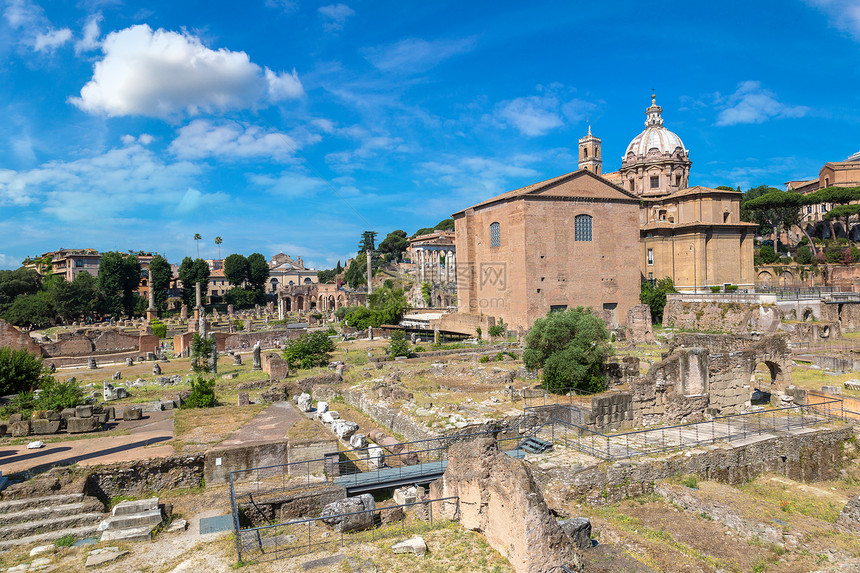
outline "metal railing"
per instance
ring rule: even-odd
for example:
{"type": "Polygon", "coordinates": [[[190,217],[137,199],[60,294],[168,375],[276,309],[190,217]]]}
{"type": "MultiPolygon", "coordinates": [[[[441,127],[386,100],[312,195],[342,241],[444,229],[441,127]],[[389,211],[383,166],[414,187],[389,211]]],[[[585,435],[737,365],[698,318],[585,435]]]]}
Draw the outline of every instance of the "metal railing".
{"type": "Polygon", "coordinates": [[[242,564],[286,558],[339,548],[354,543],[366,543],[389,537],[426,531],[449,521],[445,516],[452,513],[451,509],[443,509],[447,505],[454,505],[453,514],[459,509],[459,498],[452,496],[341,514],[312,517],[254,527],[241,527],[239,513],[234,505],[234,529],[238,561],[242,564]],[[347,532],[334,530],[327,523],[335,523],[349,517],[362,518],[367,522],[366,528],[359,531],[347,532]],[[405,517],[405,509],[414,509],[423,515],[408,523],[405,517]],[[382,518],[387,513],[393,523],[382,518]]]}
{"type": "Polygon", "coordinates": [[[553,405],[549,413],[549,422],[541,433],[554,444],[562,444],[603,460],[609,461],[643,456],[722,441],[729,441],[767,434],[778,433],[825,424],[835,419],[844,420],[842,399],[829,397],[806,404],[716,417],[707,421],[673,425],[628,432],[603,433],[558,417],[557,412],[567,406],[560,404],[553,405]]]}

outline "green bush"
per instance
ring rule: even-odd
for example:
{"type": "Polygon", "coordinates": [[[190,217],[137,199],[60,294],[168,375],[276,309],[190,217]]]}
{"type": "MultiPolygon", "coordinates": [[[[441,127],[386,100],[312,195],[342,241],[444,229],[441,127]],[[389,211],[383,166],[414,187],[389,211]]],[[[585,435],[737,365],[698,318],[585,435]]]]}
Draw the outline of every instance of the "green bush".
{"type": "Polygon", "coordinates": [[[543,369],[543,384],[546,389],[551,390],[570,388],[592,392],[599,392],[606,388],[603,369],[606,360],[612,353],[609,333],[603,321],[588,308],[577,307],[563,312],[551,312],[545,317],[536,320],[526,339],[526,348],[523,353],[524,364],[530,370],[543,369]]]}
{"type": "Polygon", "coordinates": [[[394,358],[400,356],[409,356],[409,344],[406,339],[405,332],[398,330],[392,333],[389,342],[387,353],[390,358],[394,358]]]}
{"type": "Polygon", "coordinates": [[[84,402],[84,397],[83,392],[76,382],[71,380],[63,382],[59,382],[53,379],[44,383],[36,400],[37,409],[62,411],[61,410],[67,408],[72,408],[84,402]]]}
{"type": "Polygon", "coordinates": [[[482,331],[481,327],[476,327],[476,330],[477,338],[482,338],[482,331]]]}
{"type": "Polygon", "coordinates": [[[65,535],[56,540],[53,544],[57,547],[71,547],[76,540],[75,535],[65,535]]]}
{"type": "Polygon", "coordinates": [[[20,392],[35,390],[53,379],[44,368],[41,357],[37,357],[24,349],[14,350],[8,347],[1,347],[0,352],[0,395],[16,394],[20,392]]]}
{"type": "Polygon", "coordinates": [[[714,285],[709,287],[712,293],[719,293],[721,289],[721,287],[717,285],[714,285]]]}
{"type": "Polygon", "coordinates": [[[728,292],[730,292],[737,291],[739,287],[736,285],[730,284],[725,286],[725,290],[728,292]]]}
{"type": "Polygon", "coordinates": [[[760,260],[761,264],[773,264],[777,262],[780,258],[774,250],[772,246],[768,245],[763,245],[759,250],[757,257],[760,260]]]}
{"type": "Polygon", "coordinates": [[[199,375],[191,381],[191,392],[189,396],[182,404],[182,408],[207,408],[216,406],[217,402],[215,394],[215,378],[206,378],[199,375]]]}
{"type": "Polygon", "coordinates": [[[480,363],[487,363],[490,361],[490,357],[485,355],[486,356],[481,356],[479,360],[480,363]]]}
{"type": "Polygon", "coordinates": [[[496,338],[506,336],[507,332],[507,326],[504,322],[500,322],[489,327],[488,332],[491,337],[496,338]]]}
{"type": "Polygon", "coordinates": [[[309,369],[318,366],[326,366],[330,361],[330,353],[336,349],[335,343],[331,340],[325,332],[318,331],[303,335],[287,343],[283,351],[283,356],[291,368],[309,369]]]}
{"type": "Polygon", "coordinates": [[[671,278],[667,277],[657,280],[654,285],[649,281],[643,281],[641,285],[641,289],[639,297],[641,303],[648,305],[650,307],[652,316],[652,322],[659,324],[662,320],[667,294],[677,292],[671,278]]]}
{"type": "Polygon", "coordinates": [[[687,487],[692,489],[696,489],[698,485],[698,478],[695,476],[686,476],[681,480],[681,484],[687,487]]]}
{"type": "Polygon", "coordinates": [[[504,352],[500,351],[499,351],[496,356],[495,359],[497,361],[503,361],[504,359],[504,352]]]}
{"type": "Polygon", "coordinates": [[[13,397],[9,404],[0,408],[0,418],[7,418],[13,414],[20,413],[25,418],[29,418],[32,413],[36,409],[36,395],[32,392],[21,392],[13,397]]]}
{"type": "Polygon", "coordinates": [[[417,345],[419,346],[415,346],[412,350],[413,352],[418,353],[425,352],[426,350],[423,346],[417,345]]]}
{"type": "Polygon", "coordinates": [[[162,339],[167,337],[167,325],[156,319],[151,321],[150,325],[153,333],[155,335],[162,339]]]}
{"type": "Polygon", "coordinates": [[[516,353],[509,351],[507,351],[506,354],[514,360],[517,360],[519,357],[516,353]]]}

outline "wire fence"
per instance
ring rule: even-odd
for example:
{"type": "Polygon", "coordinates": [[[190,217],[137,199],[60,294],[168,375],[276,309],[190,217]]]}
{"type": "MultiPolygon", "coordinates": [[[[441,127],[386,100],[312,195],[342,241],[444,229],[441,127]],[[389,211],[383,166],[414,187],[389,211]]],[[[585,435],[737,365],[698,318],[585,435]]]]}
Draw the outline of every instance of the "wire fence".
{"type": "Polygon", "coordinates": [[[356,543],[369,543],[381,539],[423,532],[444,525],[450,521],[449,516],[455,515],[459,507],[459,497],[446,497],[346,513],[305,518],[253,527],[243,527],[240,513],[234,509],[234,523],[236,546],[239,563],[244,564],[299,556],[322,551],[329,551],[356,543]],[[343,524],[350,524],[348,532],[343,524]]]}
{"type": "Polygon", "coordinates": [[[570,412],[573,408],[564,404],[558,404],[534,407],[547,422],[541,429],[538,436],[554,444],[565,445],[597,458],[610,461],[650,455],[668,451],[725,441],[741,440],[766,434],[777,434],[824,424],[836,419],[844,420],[843,400],[833,396],[819,397],[807,396],[807,404],[715,417],[710,420],[620,433],[603,433],[571,421],[578,413],[570,412]]]}

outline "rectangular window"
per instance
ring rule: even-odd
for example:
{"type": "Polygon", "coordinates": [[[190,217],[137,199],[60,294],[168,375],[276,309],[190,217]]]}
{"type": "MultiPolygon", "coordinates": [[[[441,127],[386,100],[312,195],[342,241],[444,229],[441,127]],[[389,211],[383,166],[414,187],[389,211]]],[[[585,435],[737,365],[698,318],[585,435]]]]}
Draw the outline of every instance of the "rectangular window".
{"type": "Polygon", "coordinates": [[[566,310],[567,310],[567,305],[551,305],[550,308],[550,312],[562,312],[566,310]]]}
{"type": "Polygon", "coordinates": [[[651,176],[650,179],[650,185],[651,189],[655,189],[659,188],[659,176],[651,176]]]}
{"type": "Polygon", "coordinates": [[[654,263],[653,253],[653,249],[648,248],[650,249],[647,249],[647,264],[649,265],[653,265],[654,263]]]}
{"type": "Polygon", "coordinates": [[[575,234],[574,241],[592,241],[592,216],[583,214],[575,216],[575,234]]]}

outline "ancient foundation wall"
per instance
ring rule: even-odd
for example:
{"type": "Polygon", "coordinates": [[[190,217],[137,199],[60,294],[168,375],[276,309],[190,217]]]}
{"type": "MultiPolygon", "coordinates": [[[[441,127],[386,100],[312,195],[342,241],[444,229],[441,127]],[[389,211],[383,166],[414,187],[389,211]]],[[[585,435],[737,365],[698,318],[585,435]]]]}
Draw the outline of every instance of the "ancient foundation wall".
{"type": "Polygon", "coordinates": [[[88,475],[86,482],[86,492],[106,503],[112,498],[119,496],[130,496],[135,497],[158,493],[170,489],[199,487],[203,482],[204,455],[192,455],[127,462],[83,468],[88,475]]]}
{"type": "MultiPolygon", "coordinates": [[[[283,464],[288,463],[287,446],[286,441],[222,448],[214,448],[207,451],[205,455],[204,474],[206,486],[219,485],[229,483],[230,472],[283,464]]],[[[242,481],[255,480],[261,477],[257,472],[248,472],[234,476],[234,481],[242,481]]]]}
{"type": "Polygon", "coordinates": [[[680,328],[688,330],[725,332],[738,334],[751,331],[774,332],[778,329],[781,321],[777,307],[769,305],[727,302],[686,302],[679,300],[669,300],[664,308],[663,327],[680,328]]]}
{"type": "Polygon", "coordinates": [[[777,437],[735,447],[725,446],[701,452],[692,451],[656,461],[639,461],[626,464],[603,464],[580,471],[559,468],[550,471],[564,474],[554,476],[569,484],[565,493],[567,498],[583,499],[594,505],[616,502],[632,496],[653,493],[656,480],[682,475],[696,475],[701,479],[714,480],[734,485],[743,484],[766,472],[780,474],[794,480],[808,482],[835,478],[842,464],[844,443],[852,437],[854,431],[850,426],[836,429],[826,429],[795,435],[777,437]]]}

